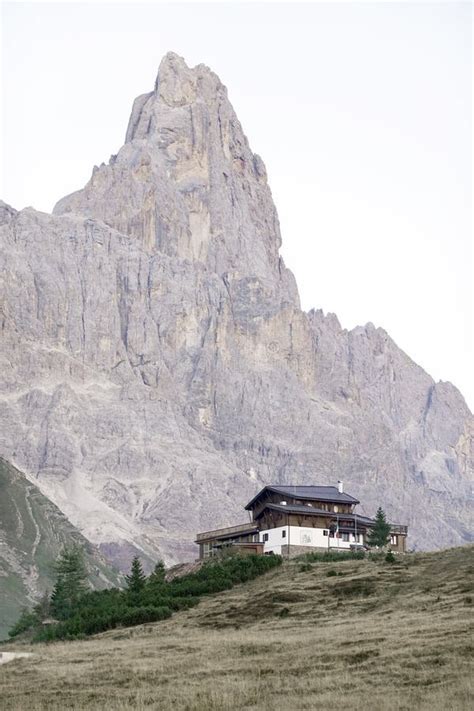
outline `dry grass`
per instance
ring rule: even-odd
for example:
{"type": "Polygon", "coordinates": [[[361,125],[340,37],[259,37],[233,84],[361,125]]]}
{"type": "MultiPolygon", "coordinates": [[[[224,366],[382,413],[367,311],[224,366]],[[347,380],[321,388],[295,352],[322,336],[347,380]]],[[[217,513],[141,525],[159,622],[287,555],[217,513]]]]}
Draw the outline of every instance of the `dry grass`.
{"type": "Polygon", "coordinates": [[[259,579],[202,601],[198,608],[177,614],[166,622],[110,632],[86,641],[33,646],[37,658],[18,660],[0,668],[0,706],[1,710],[49,711],[91,709],[122,711],[129,709],[171,709],[179,711],[298,711],[334,708],[354,711],[455,710],[473,708],[472,655],[473,649],[474,551],[473,547],[406,557],[400,564],[390,565],[363,561],[349,561],[337,564],[315,564],[305,572],[298,563],[289,563],[259,579]],[[329,569],[340,574],[328,576],[329,569]]]}

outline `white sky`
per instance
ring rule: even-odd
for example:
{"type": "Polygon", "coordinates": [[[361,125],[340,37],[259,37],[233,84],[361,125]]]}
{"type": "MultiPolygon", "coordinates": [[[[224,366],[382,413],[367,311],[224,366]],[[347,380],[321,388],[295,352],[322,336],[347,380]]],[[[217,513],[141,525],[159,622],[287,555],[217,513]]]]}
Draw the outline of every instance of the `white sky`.
{"type": "Polygon", "coordinates": [[[438,3],[178,3],[2,3],[2,55],[3,181],[0,196],[18,209],[28,205],[49,212],[58,198],[85,185],[94,164],[104,161],[122,145],[133,98],[152,89],[160,58],[170,49],[184,56],[189,65],[205,62],[222,78],[253,149],[264,158],[282,224],[284,260],[296,275],[304,309],[314,307],[336,312],[344,328],[371,321],[387,330],[397,343],[436,379],[451,380],[474,406],[472,264],[472,110],[471,3],[446,2],[438,3]]]}

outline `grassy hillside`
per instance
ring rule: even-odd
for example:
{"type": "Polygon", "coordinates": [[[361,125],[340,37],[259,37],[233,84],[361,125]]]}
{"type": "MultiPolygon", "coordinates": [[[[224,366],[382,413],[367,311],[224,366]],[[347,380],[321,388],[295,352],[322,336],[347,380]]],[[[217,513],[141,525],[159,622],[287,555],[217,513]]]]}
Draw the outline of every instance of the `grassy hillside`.
{"type": "Polygon", "coordinates": [[[23,606],[30,606],[39,599],[44,591],[52,589],[54,577],[53,564],[62,546],[75,543],[84,548],[91,583],[98,588],[117,583],[117,574],[111,570],[97,550],[85,539],[52,502],[48,499],[12,465],[0,457],[0,639],[5,638],[9,629],[18,617],[23,606]]]}
{"type": "Polygon", "coordinates": [[[307,564],[288,562],[264,576],[226,592],[204,598],[198,606],[163,622],[109,632],[89,640],[28,647],[17,645],[20,651],[31,650],[35,658],[18,660],[1,668],[0,693],[4,709],[53,710],[66,709],[173,709],[181,711],[293,711],[335,708],[380,711],[470,709],[473,691],[472,673],[474,589],[474,548],[469,547],[432,554],[416,554],[391,565],[366,560],[307,564]]]}

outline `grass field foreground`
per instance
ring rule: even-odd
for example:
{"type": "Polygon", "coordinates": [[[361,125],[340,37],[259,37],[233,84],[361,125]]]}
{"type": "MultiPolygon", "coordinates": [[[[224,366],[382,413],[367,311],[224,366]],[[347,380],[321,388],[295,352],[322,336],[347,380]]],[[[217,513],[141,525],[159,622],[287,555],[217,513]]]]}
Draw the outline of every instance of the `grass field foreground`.
{"type": "Polygon", "coordinates": [[[462,710],[472,708],[474,695],[473,670],[474,550],[472,546],[435,553],[406,555],[394,564],[364,560],[309,564],[293,560],[265,575],[234,589],[204,598],[196,608],[178,613],[168,621],[131,628],[114,630],[85,641],[32,645],[8,645],[9,651],[33,651],[35,657],[9,663],[0,669],[0,708],[10,711],[58,711],[62,709],[120,711],[127,709],[172,709],[180,711],[297,711],[333,708],[355,711],[462,710]]]}

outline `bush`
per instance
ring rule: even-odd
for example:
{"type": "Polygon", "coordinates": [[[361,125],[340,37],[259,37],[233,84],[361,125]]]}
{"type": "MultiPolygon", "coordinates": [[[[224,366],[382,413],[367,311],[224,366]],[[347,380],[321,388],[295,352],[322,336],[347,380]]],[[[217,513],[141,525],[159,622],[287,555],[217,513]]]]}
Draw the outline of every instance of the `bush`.
{"type": "Polygon", "coordinates": [[[121,622],[122,626],[130,626],[142,624],[148,622],[153,622],[166,619],[170,617],[172,613],[169,607],[158,607],[149,606],[145,607],[130,608],[122,617],[121,622]]]}
{"type": "Polygon", "coordinates": [[[249,580],[281,564],[281,556],[246,556],[231,556],[222,560],[211,560],[205,564],[195,573],[166,582],[162,570],[155,570],[143,585],[136,586],[134,590],[109,589],[98,591],[89,591],[81,595],[61,620],[56,623],[41,628],[38,616],[32,612],[25,611],[10,632],[11,637],[30,629],[34,634],[33,641],[48,642],[61,639],[78,639],[102,632],[120,626],[130,626],[167,619],[175,611],[187,609],[197,604],[201,596],[229,589],[235,584],[249,580]]]}
{"type": "Polygon", "coordinates": [[[366,552],[363,550],[355,551],[346,550],[342,551],[334,551],[318,552],[316,551],[307,553],[299,557],[299,559],[307,562],[320,562],[324,563],[331,562],[341,562],[347,560],[360,560],[365,558],[366,552]]]}
{"type": "Polygon", "coordinates": [[[33,612],[32,612],[24,608],[20,616],[20,617],[8,633],[11,638],[13,638],[21,634],[38,626],[39,622],[38,616],[33,612]]]}
{"type": "Polygon", "coordinates": [[[172,610],[177,611],[185,609],[189,609],[193,607],[199,603],[200,599],[199,597],[184,597],[182,598],[178,597],[174,597],[166,600],[166,606],[172,610]]]}
{"type": "Polygon", "coordinates": [[[233,556],[215,561],[210,561],[203,565],[199,571],[174,580],[169,583],[169,594],[179,596],[199,596],[219,592],[231,588],[235,584],[248,581],[281,564],[283,559],[279,556],[248,555],[250,556],[233,556]]]}
{"type": "Polygon", "coordinates": [[[389,550],[386,555],[385,558],[385,562],[389,563],[391,564],[396,562],[396,558],[394,554],[391,550],[389,550]]]}

